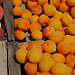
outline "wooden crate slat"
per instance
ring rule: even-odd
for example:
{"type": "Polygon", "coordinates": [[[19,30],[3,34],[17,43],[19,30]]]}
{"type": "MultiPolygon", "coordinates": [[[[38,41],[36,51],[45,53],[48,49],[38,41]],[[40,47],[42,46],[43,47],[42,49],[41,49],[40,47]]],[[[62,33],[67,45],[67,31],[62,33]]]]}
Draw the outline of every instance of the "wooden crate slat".
{"type": "Polygon", "coordinates": [[[14,57],[16,56],[14,56],[16,52],[17,49],[18,51],[18,43],[16,42],[8,42],[8,63],[9,75],[21,75],[21,71],[20,64],[19,64],[16,62],[15,61],[14,57]]]}
{"type": "Polygon", "coordinates": [[[6,45],[6,41],[0,41],[0,75],[7,75],[7,50],[6,45]]]}

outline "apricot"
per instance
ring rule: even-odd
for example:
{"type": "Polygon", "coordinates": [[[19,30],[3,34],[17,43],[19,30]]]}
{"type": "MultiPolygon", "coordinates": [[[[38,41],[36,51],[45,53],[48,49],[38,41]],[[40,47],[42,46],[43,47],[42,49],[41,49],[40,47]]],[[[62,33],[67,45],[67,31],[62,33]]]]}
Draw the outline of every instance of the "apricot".
{"type": "Polygon", "coordinates": [[[2,4],[3,0],[0,0],[0,4],[2,4]]]}
{"type": "Polygon", "coordinates": [[[29,0],[34,2],[38,0],[29,0]]]}
{"type": "Polygon", "coordinates": [[[44,72],[40,73],[40,75],[51,75],[51,73],[49,72],[44,72]]]}
{"type": "Polygon", "coordinates": [[[68,25],[67,29],[70,34],[75,35],[75,24],[69,24],[69,27],[68,25]]]}
{"type": "Polygon", "coordinates": [[[48,38],[50,33],[55,31],[54,27],[50,26],[48,26],[44,29],[43,34],[43,36],[46,38],[48,38]]]}
{"type": "Polygon", "coordinates": [[[13,10],[13,15],[16,16],[21,16],[22,12],[22,8],[19,6],[15,6],[13,10]]]}
{"type": "Polygon", "coordinates": [[[21,17],[22,18],[30,19],[30,18],[32,15],[31,11],[27,9],[26,9],[22,12],[21,17]]]}
{"type": "Polygon", "coordinates": [[[22,3],[27,3],[27,0],[21,0],[24,2],[22,3]]]}
{"type": "Polygon", "coordinates": [[[39,5],[33,5],[31,8],[31,10],[32,14],[36,15],[40,15],[42,12],[42,7],[39,5]]]}
{"type": "Polygon", "coordinates": [[[62,23],[64,26],[68,26],[71,22],[72,24],[72,17],[68,14],[64,13],[66,14],[63,14],[62,19],[61,18],[62,23]]]}
{"type": "Polygon", "coordinates": [[[43,41],[39,41],[39,42],[41,45],[46,41],[41,40],[43,41]]]}
{"type": "Polygon", "coordinates": [[[16,1],[18,0],[12,0],[12,2],[14,6],[18,6],[22,5],[22,1],[20,0],[16,1]]]}
{"type": "Polygon", "coordinates": [[[28,45],[28,43],[24,42],[26,43],[22,43],[19,47],[20,50],[21,48],[26,49],[28,45]]]}
{"type": "Polygon", "coordinates": [[[60,0],[50,0],[50,4],[52,4],[57,8],[58,8],[60,4],[60,0]]]}
{"type": "Polygon", "coordinates": [[[50,18],[48,24],[50,26],[54,27],[55,30],[60,29],[61,30],[62,29],[62,25],[61,21],[55,18],[50,18]]]}
{"type": "Polygon", "coordinates": [[[75,75],[75,67],[72,72],[72,75],[75,75]]]}
{"type": "Polygon", "coordinates": [[[32,17],[31,15],[30,21],[31,23],[36,22],[39,20],[39,16],[37,15],[33,15],[32,17]]]}
{"type": "Polygon", "coordinates": [[[70,9],[70,13],[73,19],[74,18],[75,20],[75,7],[73,7],[70,9]]]}
{"type": "Polygon", "coordinates": [[[41,31],[39,30],[34,30],[31,34],[32,39],[37,40],[41,40],[43,37],[43,35],[41,31]]]}
{"type": "Polygon", "coordinates": [[[16,31],[15,31],[14,35],[16,39],[21,41],[22,40],[25,38],[25,34],[22,30],[18,30],[16,31]]]}
{"type": "Polygon", "coordinates": [[[39,18],[39,22],[40,22],[42,26],[46,26],[48,24],[49,18],[49,17],[44,14],[41,14],[39,18]]]}
{"type": "Polygon", "coordinates": [[[0,5],[0,21],[2,19],[3,15],[3,9],[0,5]]]}
{"type": "Polygon", "coordinates": [[[32,33],[34,30],[41,30],[42,28],[41,24],[38,22],[32,22],[29,29],[32,33]]]}
{"type": "Polygon", "coordinates": [[[28,19],[26,19],[22,18],[22,20],[21,18],[18,24],[18,28],[21,30],[25,31],[29,29],[30,25],[30,23],[28,19]]]}
{"type": "Polygon", "coordinates": [[[74,67],[75,65],[75,55],[73,54],[68,54],[66,57],[66,64],[71,67],[74,67]]]}
{"type": "Polygon", "coordinates": [[[50,70],[52,67],[54,63],[52,59],[53,58],[47,57],[45,57],[41,59],[39,63],[39,70],[42,72],[46,72],[50,71],[50,70]]]}
{"type": "Polygon", "coordinates": [[[43,51],[45,51],[47,53],[54,53],[56,50],[56,45],[53,41],[49,40],[45,41],[42,45],[43,51]]]}
{"type": "Polygon", "coordinates": [[[44,13],[48,16],[52,16],[56,13],[56,9],[54,5],[50,4],[44,4],[43,9],[44,13]]]}
{"type": "Polygon", "coordinates": [[[13,21],[14,25],[14,28],[17,29],[18,29],[18,24],[21,18],[14,19],[14,23],[13,21]]]}
{"type": "Polygon", "coordinates": [[[27,2],[27,6],[30,10],[33,5],[37,5],[37,1],[34,2],[29,0],[27,2]]]}
{"type": "Polygon", "coordinates": [[[56,12],[53,16],[53,18],[59,19],[60,20],[61,19],[63,14],[61,13],[63,12],[57,11],[56,12]]]}
{"type": "Polygon", "coordinates": [[[42,8],[44,4],[48,3],[48,0],[38,0],[38,4],[42,6],[42,8]]]}
{"type": "Polygon", "coordinates": [[[71,49],[70,53],[75,54],[75,42],[71,45],[71,49]]]}
{"type": "Polygon", "coordinates": [[[29,61],[30,62],[35,63],[39,63],[39,62],[41,59],[42,55],[42,51],[40,49],[36,48],[33,48],[29,50],[28,53],[27,57],[29,61]]]}
{"type": "Polygon", "coordinates": [[[61,12],[65,12],[69,10],[70,7],[67,5],[65,1],[63,2],[61,2],[59,8],[59,9],[61,12]]]}
{"type": "Polygon", "coordinates": [[[70,34],[69,33],[67,29],[67,27],[63,27],[63,29],[66,35],[70,34]]]}
{"type": "Polygon", "coordinates": [[[65,35],[63,38],[63,41],[66,41],[70,43],[71,44],[75,42],[75,38],[73,36],[69,35],[65,35]]]}
{"type": "Polygon", "coordinates": [[[36,41],[34,41],[28,45],[27,49],[28,51],[33,48],[37,48],[41,50],[42,52],[42,47],[40,43],[36,41]]]}
{"type": "Polygon", "coordinates": [[[71,49],[71,44],[65,41],[60,42],[57,46],[57,51],[60,53],[65,55],[69,53],[71,49]]]}
{"type": "Polygon", "coordinates": [[[37,64],[32,63],[28,62],[27,62],[24,67],[25,71],[26,71],[27,75],[34,75],[37,71],[37,64]]]}
{"type": "Polygon", "coordinates": [[[56,31],[51,33],[50,34],[48,38],[48,39],[53,41],[57,44],[62,41],[64,36],[62,32],[56,31]]]}
{"type": "Polygon", "coordinates": [[[58,63],[54,65],[51,69],[51,74],[54,75],[68,75],[68,69],[66,65],[61,63],[58,63]]]}
{"type": "Polygon", "coordinates": [[[75,25],[75,19],[72,19],[72,23],[74,23],[75,25]]]}
{"type": "Polygon", "coordinates": [[[24,64],[27,62],[27,57],[28,51],[24,49],[20,49],[16,51],[16,59],[19,63],[24,64]]]}
{"type": "Polygon", "coordinates": [[[75,6],[75,0],[66,0],[68,5],[71,6],[75,6]]]}
{"type": "Polygon", "coordinates": [[[67,1],[65,0],[59,0],[62,2],[67,1]]]}
{"type": "Polygon", "coordinates": [[[40,72],[36,72],[36,74],[34,75],[40,75],[40,72]]]}
{"type": "Polygon", "coordinates": [[[65,59],[64,55],[63,55],[60,53],[54,53],[56,54],[52,54],[51,57],[54,61],[56,63],[63,63],[64,64],[65,63],[65,59]]]}

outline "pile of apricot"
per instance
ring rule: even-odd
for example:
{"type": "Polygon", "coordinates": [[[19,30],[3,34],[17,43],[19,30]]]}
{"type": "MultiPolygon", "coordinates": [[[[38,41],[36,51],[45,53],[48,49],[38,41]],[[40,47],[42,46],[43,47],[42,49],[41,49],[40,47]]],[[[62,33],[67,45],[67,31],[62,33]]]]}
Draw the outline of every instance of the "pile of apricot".
{"type": "Polygon", "coordinates": [[[25,42],[20,45],[19,48],[16,53],[16,57],[17,61],[21,64],[25,64],[24,68],[27,75],[75,75],[75,36],[74,38],[75,32],[75,0],[41,0],[12,0],[14,8],[13,9],[13,15],[16,17],[20,17],[14,19],[14,27],[16,30],[14,34],[15,38],[20,41],[23,41],[21,40],[25,39],[25,35],[26,31],[30,31],[31,37],[33,41],[34,42],[29,43],[29,44],[25,42]],[[22,4],[22,3],[28,6],[27,7],[24,11],[21,6],[22,4]],[[40,41],[34,41],[37,40],[41,40],[44,39],[46,40],[40,41]]]}

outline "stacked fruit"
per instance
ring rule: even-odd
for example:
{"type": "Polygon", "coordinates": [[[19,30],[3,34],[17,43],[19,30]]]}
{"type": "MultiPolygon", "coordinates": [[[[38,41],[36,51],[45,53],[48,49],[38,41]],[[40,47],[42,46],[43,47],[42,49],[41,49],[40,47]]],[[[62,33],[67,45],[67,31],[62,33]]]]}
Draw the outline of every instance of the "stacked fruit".
{"type": "Polygon", "coordinates": [[[50,0],[48,3],[48,0],[13,0],[13,4],[14,6],[13,11],[13,15],[20,18],[18,18],[14,19],[14,28],[17,29],[14,34],[15,34],[15,38],[18,40],[23,40],[25,37],[25,33],[26,31],[30,31],[31,35],[31,38],[34,40],[42,40],[44,38],[47,40],[45,41],[39,41],[41,42],[33,41],[32,43],[28,44],[29,43],[24,43],[19,46],[19,50],[17,50],[16,54],[16,58],[19,63],[24,64],[25,64],[24,68],[27,74],[28,75],[75,75],[75,37],[72,35],[75,35],[75,0],[50,0]],[[28,9],[23,10],[21,7],[22,3],[22,2],[26,4],[27,4],[28,9]],[[44,28],[44,30],[41,29],[44,28]]]}

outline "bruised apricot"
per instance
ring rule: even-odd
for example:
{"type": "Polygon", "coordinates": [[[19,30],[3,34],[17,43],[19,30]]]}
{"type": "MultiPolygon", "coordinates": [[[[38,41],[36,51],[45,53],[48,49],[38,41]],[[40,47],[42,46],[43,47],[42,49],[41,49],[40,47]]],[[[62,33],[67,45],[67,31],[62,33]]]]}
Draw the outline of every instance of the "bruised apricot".
{"type": "Polygon", "coordinates": [[[30,25],[30,23],[28,19],[26,19],[22,18],[22,20],[21,18],[18,24],[18,28],[21,30],[25,31],[29,29],[30,25]]]}
{"type": "Polygon", "coordinates": [[[67,29],[67,27],[63,27],[63,29],[66,35],[70,34],[69,33],[67,29]]]}
{"type": "Polygon", "coordinates": [[[75,0],[66,0],[68,5],[71,6],[75,6],[75,0]]]}
{"type": "Polygon", "coordinates": [[[0,21],[2,19],[3,15],[3,9],[0,5],[0,21]]]}
{"type": "Polygon", "coordinates": [[[32,15],[31,11],[27,9],[26,9],[22,12],[21,17],[22,18],[30,19],[30,18],[32,15]]]}
{"type": "Polygon", "coordinates": [[[39,18],[39,22],[40,22],[42,26],[46,26],[48,24],[49,18],[49,17],[44,14],[41,14],[39,18]]]}

